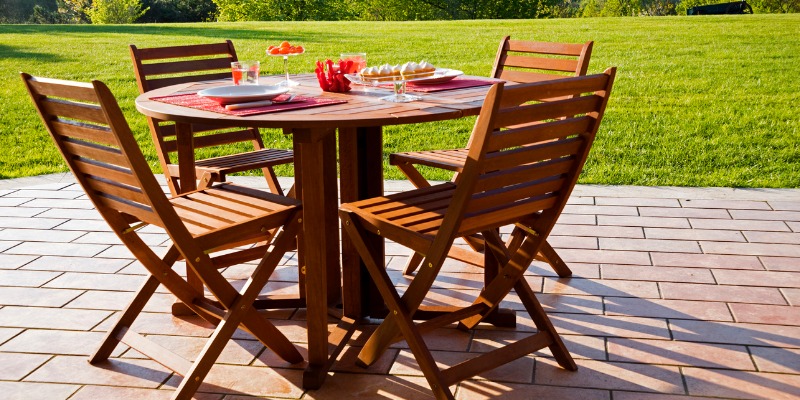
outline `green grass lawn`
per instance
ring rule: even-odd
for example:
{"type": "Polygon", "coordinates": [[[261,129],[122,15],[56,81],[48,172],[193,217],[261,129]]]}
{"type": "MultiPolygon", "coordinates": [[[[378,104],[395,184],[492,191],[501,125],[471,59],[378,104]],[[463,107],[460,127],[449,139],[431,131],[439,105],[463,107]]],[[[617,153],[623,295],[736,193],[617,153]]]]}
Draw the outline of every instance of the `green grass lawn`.
{"type": "MultiPolygon", "coordinates": [[[[611,65],[619,68],[614,90],[601,131],[581,179],[581,183],[653,185],[755,187],[800,187],[800,118],[796,109],[800,103],[800,14],[726,16],[434,22],[272,22],[90,26],[0,25],[0,179],[66,171],[24,90],[18,71],[64,79],[105,81],[115,93],[155,171],[159,169],[144,116],[135,111],[136,88],[127,44],[145,47],[233,40],[241,59],[261,59],[263,74],[278,74],[282,67],[279,59],[266,59],[264,48],[284,40],[305,45],[307,53],[290,61],[292,72],[312,72],[314,61],[350,51],[367,51],[370,65],[425,59],[439,66],[461,69],[467,74],[489,75],[500,38],[505,34],[517,39],[572,42],[596,41],[589,73],[600,72],[611,65]]],[[[466,143],[472,119],[386,128],[385,159],[390,152],[459,147],[466,143]]],[[[290,139],[268,129],[265,139],[269,146],[291,148],[290,139]]],[[[387,165],[386,178],[401,178],[400,174],[387,165]]],[[[428,170],[430,178],[447,179],[447,175],[428,170]]],[[[290,168],[278,172],[291,176],[290,168]]]]}

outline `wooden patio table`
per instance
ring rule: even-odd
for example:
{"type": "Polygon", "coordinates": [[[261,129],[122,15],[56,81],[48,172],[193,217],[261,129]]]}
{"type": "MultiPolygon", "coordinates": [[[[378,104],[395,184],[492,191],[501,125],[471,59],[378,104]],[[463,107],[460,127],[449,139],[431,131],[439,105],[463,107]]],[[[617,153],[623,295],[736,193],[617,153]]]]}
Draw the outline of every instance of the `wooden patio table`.
{"type": "MultiPolygon", "coordinates": [[[[339,193],[342,203],[383,195],[383,153],[382,126],[447,120],[478,114],[489,85],[421,94],[422,100],[406,103],[393,103],[379,99],[392,93],[391,89],[356,86],[348,93],[322,92],[313,73],[293,77],[302,84],[291,91],[299,95],[343,99],[347,103],[247,116],[235,116],[168,104],[150,99],[155,97],[194,92],[206,88],[231,84],[230,80],[178,84],[144,93],[136,99],[136,107],[142,114],[159,119],[176,122],[179,171],[181,177],[195,177],[193,142],[190,124],[200,124],[268,128],[279,128],[292,135],[295,163],[295,190],[303,205],[303,229],[299,249],[301,265],[305,265],[308,345],[308,365],[304,373],[303,388],[312,389],[321,386],[331,366],[352,332],[355,321],[368,316],[380,316],[383,304],[357,254],[347,240],[343,241],[340,254],[337,192],[337,129],[338,135],[340,186],[339,193]],[[328,322],[329,312],[336,316],[336,307],[342,303],[344,319],[329,333],[328,322]],[[340,255],[342,263],[340,276],[340,255]]],[[[370,245],[382,258],[384,250],[382,238],[373,237],[370,245]]],[[[182,180],[181,186],[186,192],[195,188],[194,179],[182,180]]],[[[272,78],[261,77],[261,84],[275,83],[272,78]]]]}

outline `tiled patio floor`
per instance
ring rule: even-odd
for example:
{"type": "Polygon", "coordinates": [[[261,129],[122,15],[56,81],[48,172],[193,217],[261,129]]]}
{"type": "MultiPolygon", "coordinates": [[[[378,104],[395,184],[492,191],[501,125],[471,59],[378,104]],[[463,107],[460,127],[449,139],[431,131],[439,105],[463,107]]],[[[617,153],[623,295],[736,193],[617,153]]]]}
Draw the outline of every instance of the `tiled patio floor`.
{"type": "MultiPolygon", "coordinates": [[[[556,279],[549,269],[535,263],[528,278],[577,361],[579,372],[564,372],[545,351],[513,362],[456,387],[456,398],[662,400],[695,398],[800,399],[800,190],[751,190],[578,186],[550,241],[575,272],[571,279],[556,279]]],[[[168,399],[180,378],[125,346],[118,347],[111,361],[99,366],[88,365],[87,357],[143,280],[144,271],[108,229],[69,174],[0,182],[0,399],[168,399]]],[[[398,344],[368,370],[357,368],[353,361],[364,338],[355,337],[321,390],[305,391],[300,388],[302,365],[287,365],[246,334],[238,332],[196,397],[202,399],[284,398],[297,399],[425,399],[431,393],[406,347],[398,344]]],[[[212,329],[194,318],[178,319],[167,313],[173,297],[163,292],[156,295],[134,328],[185,357],[195,356],[212,329]]],[[[426,340],[440,363],[451,364],[532,330],[528,316],[519,311],[517,331],[483,327],[470,334],[452,329],[437,330],[426,340]]],[[[479,271],[449,264],[431,303],[475,294],[481,285],[479,271]]],[[[303,310],[272,311],[273,322],[292,340],[304,348],[303,310]]],[[[297,273],[295,257],[288,258],[267,290],[290,290],[297,273]]],[[[404,280],[399,271],[408,253],[390,244],[387,249],[394,278],[404,280]]],[[[150,244],[164,249],[165,235],[154,229],[143,235],[150,244]]],[[[244,184],[264,186],[259,178],[238,178],[244,184]]],[[[405,184],[387,181],[387,190],[401,190],[405,184]]],[[[243,271],[239,266],[224,272],[232,279],[243,271]]],[[[522,309],[517,299],[512,298],[503,306],[522,309]]]]}

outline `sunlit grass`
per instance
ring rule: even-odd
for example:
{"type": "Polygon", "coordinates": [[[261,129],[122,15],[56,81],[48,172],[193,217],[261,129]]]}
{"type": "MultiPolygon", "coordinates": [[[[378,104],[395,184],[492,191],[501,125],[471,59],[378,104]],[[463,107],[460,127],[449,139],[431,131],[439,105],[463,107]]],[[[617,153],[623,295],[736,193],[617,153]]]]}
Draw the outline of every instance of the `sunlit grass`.
{"type": "MultiPolygon", "coordinates": [[[[232,38],[242,59],[262,59],[262,73],[278,74],[282,67],[279,59],[265,59],[264,47],[287,40],[305,45],[307,53],[291,61],[292,72],[312,72],[313,61],[349,51],[367,51],[370,64],[424,59],[440,66],[456,68],[475,75],[489,75],[499,39],[506,34],[518,39],[573,42],[595,41],[590,74],[617,65],[618,77],[601,131],[581,179],[582,183],[698,186],[767,187],[800,187],[800,119],[796,110],[799,103],[800,15],[774,15],[538,20],[374,23],[370,22],[291,22],[180,24],[112,26],[60,26],[0,25],[0,95],[3,103],[0,119],[0,179],[65,171],[24,90],[17,72],[68,79],[105,81],[116,94],[154,170],[159,168],[144,117],[133,106],[137,91],[127,47],[130,42],[141,47],[212,42],[232,38]]],[[[386,128],[385,159],[392,152],[464,146],[474,120],[464,120],[386,128]]],[[[269,146],[291,148],[291,140],[277,131],[265,131],[265,140],[269,146]]],[[[386,178],[402,178],[394,168],[386,165],[386,178]]],[[[427,169],[430,178],[446,179],[449,175],[427,169]]],[[[279,172],[290,176],[288,167],[279,172]]]]}

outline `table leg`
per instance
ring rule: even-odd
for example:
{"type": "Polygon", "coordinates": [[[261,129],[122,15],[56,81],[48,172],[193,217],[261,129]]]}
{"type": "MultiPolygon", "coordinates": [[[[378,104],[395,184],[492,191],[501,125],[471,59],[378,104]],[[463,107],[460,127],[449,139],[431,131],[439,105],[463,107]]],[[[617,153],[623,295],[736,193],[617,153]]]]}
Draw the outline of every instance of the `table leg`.
{"type": "MultiPolygon", "coordinates": [[[[196,181],[194,148],[193,140],[194,136],[190,124],[182,123],[176,123],[176,139],[178,163],[179,175],[179,183],[178,192],[183,194],[197,189],[196,181]]],[[[201,293],[203,292],[203,284],[200,279],[191,269],[187,268],[187,281],[190,285],[201,293]]],[[[172,315],[179,316],[194,315],[194,312],[177,300],[172,306],[172,315]]]]}
{"type": "MultiPolygon", "coordinates": [[[[366,128],[339,128],[340,195],[342,203],[383,195],[383,160],[382,127],[368,127],[366,128]]],[[[349,238],[345,235],[342,240],[343,302],[345,316],[356,319],[369,316],[381,316],[385,314],[383,302],[364,265],[349,238]]],[[[365,241],[380,254],[384,254],[384,241],[380,236],[370,234],[365,241]]]]}
{"type": "Polygon", "coordinates": [[[299,247],[306,276],[306,293],[308,348],[308,364],[303,376],[303,387],[309,389],[319,388],[323,382],[332,363],[352,332],[352,327],[341,325],[330,334],[330,339],[338,342],[333,354],[329,354],[328,305],[337,305],[341,297],[339,262],[339,226],[337,201],[336,160],[336,138],[334,129],[296,129],[292,131],[293,136],[296,178],[295,189],[297,197],[303,202],[303,230],[299,243],[299,247]]]}

